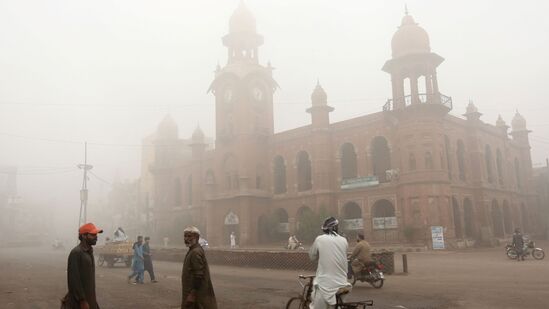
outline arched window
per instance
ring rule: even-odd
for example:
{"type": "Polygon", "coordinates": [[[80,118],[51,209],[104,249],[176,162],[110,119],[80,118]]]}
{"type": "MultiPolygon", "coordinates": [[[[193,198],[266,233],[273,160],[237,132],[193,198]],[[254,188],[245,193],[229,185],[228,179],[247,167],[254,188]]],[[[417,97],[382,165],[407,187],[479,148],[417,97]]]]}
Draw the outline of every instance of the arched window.
{"type": "Polygon", "coordinates": [[[308,153],[304,151],[298,152],[297,161],[297,169],[298,191],[306,191],[312,189],[312,181],[311,162],[308,153]]]}
{"type": "Polygon", "coordinates": [[[465,236],[471,238],[475,237],[474,236],[474,216],[472,204],[469,198],[465,198],[463,204],[463,209],[465,228],[465,236]]]}
{"type": "Polygon", "coordinates": [[[192,175],[189,175],[187,181],[187,205],[191,206],[192,204],[193,199],[192,192],[193,183],[192,175]]]}
{"type": "Polygon", "coordinates": [[[273,169],[274,193],[277,194],[285,193],[287,191],[286,182],[286,166],[283,157],[279,156],[274,157],[273,165],[273,169]]]}
{"type": "Polygon", "coordinates": [[[181,186],[181,182],[179,178],[176,178],[174,182],[174,203],[176,207],[181,206],[182,202],[182,196],[181,192],[182,188],[181,186]]]}
{"type": "Polygon", "coordinates": [[[390,151],[387,140],[384,137],[378,136],[372,140],[371,145],[371,150],[373,169],[373,173],[378,179],[380,183],[389,181],[386,176],[386,171],[391,169],[391,164],[390,151]]]}
{"type": "Polygon", "coordinates": [[[513,227],[511,210],[507,201],[508,200],[504,200],[503,203],[503,217],[505,232],[508,234],[512,234],[513,232],[513,227]]]}
{"type": "Polygon", "coordinates": [[[235,156],[231,154],[228,154],[225,159],[224,163],[223,168],[225,175],[225,181],[226,189],[237,189],[239,186],[239,179],[237,165],[237,161],[235,156]]]}
{"type": "Polygon", "coordinates": [[[431,152],[426,152],[425,155],[425,168],[428,169],[433,169],[433,160],[431,152]]]}
{"type": "Polygon", "coordinates": [[[341,156],[341,179],[351,179],[357,177],[357,158],[354,146],[350,143],[346,143],[341,146],[340,154],[341,156]]]}
{"type": "Polygon", "coordinates": [[[215,184],[215,177],[214,172],[210,169],[209,168],[206,172],[205,179],[205,184],[211,184],[209,185],[215,184]]]}
{"type": "Polygon", "coordinates": [[[390,201],[385,199],[377,200],[372,207],[371,214],[372,212],[372,227],[374,230],[378,230],[393,229],[398,227],[397,224],[395,212],[395,209],[393,205],[390,201]]]}
{"type": "Polygon", "coordinates": [[[363,225],[362,212],[360,207],[357,203],[353,202],[347,202],[343,207],[342,212],[343,224],[343,228],[346,232],[344,233],[350,237],[355,236],[363,230],[363,225]]]}
{"type": "Polygon", "coordinates": [[[501,152],[499,148],[496,151],[496,164],[498,179],[499,184],[502,185],[503,185],[504,181],[503,176],[503,172],[502,161],[503,161],[501,152]]]}
{"type": "Polygon", "coordinates": [[[445,135],[445,145],[446,159],[448,171],[448,175],[449,179],[452,179],[452,168],[450,150],[450,143],[449,139],[447,135],[445,135]]]}
{"type": "Polygon", "coordinates": [[[494,178],[493,171],[492,154],[491,149],[489,145],[486,145],[485,148],[485,162],[487,174],[487,180],[489,183],[493,183],[494,178]]]}
{"type": "Polygon", "coordinates": [[[409,164],[409,170],[411,171],[416,170],[416,162],[415,155],[412,153],[410,153],[409,156],[409,161],[408,166],[409,164]]]}
{"type": "Polygon", "coordinates": [[[518,158],[515,158],[514,162],[515,174],[517,186],[517,188],[521,188],[521,172],[519,163],[518,158]]]}
{"type": "Polygon", "coordinates": [[[458,140],[457,143],[457,151],[456,151],[458,167],[459,171],[459,178],[462,182],[466,180],[465,161],[465,152],[464,145],[462,140],[458,140]]]}

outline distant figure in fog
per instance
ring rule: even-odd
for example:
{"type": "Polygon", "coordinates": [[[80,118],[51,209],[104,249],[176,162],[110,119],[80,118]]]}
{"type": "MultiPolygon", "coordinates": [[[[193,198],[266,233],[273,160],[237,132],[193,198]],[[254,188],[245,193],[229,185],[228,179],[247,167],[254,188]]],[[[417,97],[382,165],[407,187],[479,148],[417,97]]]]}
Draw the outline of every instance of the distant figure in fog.
{"type": "Polygon", "coordinates": [[[116,231],[114,233],[114,237],[113,241],[115,242],[119,242],[126,241],[128,238],[125,232],[122,228],[123,227],[118,227],[116,231]]]}
{"type": "Polygon", "coordinates": [[[144,238],[145,242],[143,245],[144,266],[144,270],[148,272],[152,283],[156,283],[158,282],[155,278],[152,261],[152,255],[150,249],[150,238],[151,237],[147,236],[144,238]]]}
{"type": "Polygon", "coordinates": [[[235,232],[231,232],[230,237],[230,248],[236,248],[236,237],[234,233],[235,232]]]}
{"type": "Polygon", "coordinates": [[[296,236],[297,235],[291,235],[289,239],[288,240],[288,249],[293,250],[298,249],[300,247],[300,243],[296,236]]]}
{"type": "Polygon", "coordinates": [[[168,247],[169,239],[168,237],[165,237],[163,238],[164,248],[167,248],[168,247]]]}
{"type": "Polygon", "coordinates": [[[75,247],[71,251],[68,258],[67,271],[67,278],[68,292],[62,300],[61,309],[100,309],[96,299],[95,280],[95,264],[92,247],[97,243],[97,234],[104,231],[99,229],[92,223],[83,224],[79,229],[78,236],[80,243],[75,247]]]}
{"type": "Polygon", "coordinates": [[[524,259],[524,255],[523,251],[524,247],[524,239],[522,234],[521,233],[519,228],[516,228],[512,239],[512,244],[515,249],[517,253],[517,261],[525,260],[524,259]]]}
{"type": "Polygon", "coordinates": [[[181,282],[182,284],[182,298],[181,309],[187,308],[210,309],[217,309],[217,303],[212,283],[210,277],[209,267],[206,258],[204,250],[198,242],[200,237],[200,232],[195,226],[191,226],[184,229],[184,240],[185,244],[189,249],[185,257],[182,272],[181,282]]]}

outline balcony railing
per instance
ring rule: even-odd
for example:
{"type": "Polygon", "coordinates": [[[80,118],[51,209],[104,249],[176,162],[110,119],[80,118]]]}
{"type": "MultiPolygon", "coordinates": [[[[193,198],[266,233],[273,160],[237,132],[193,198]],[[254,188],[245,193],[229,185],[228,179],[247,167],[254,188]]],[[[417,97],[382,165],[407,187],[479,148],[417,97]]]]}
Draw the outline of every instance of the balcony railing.
{"type": "Polygon", "coordinates": [[[452,98],[448,96],[441,94],[430,94],[422,93],[417,95],[417,99],[413,101],[413,96],[409,95],[402,97],[394,99],[388,99],[386,103],[383,107],[383,111],[388,111],[403,107],[406,107],[415,104],[437,104],[442,105],[446,107],[451,111],[453,107],[452,102],[452,98]]]}

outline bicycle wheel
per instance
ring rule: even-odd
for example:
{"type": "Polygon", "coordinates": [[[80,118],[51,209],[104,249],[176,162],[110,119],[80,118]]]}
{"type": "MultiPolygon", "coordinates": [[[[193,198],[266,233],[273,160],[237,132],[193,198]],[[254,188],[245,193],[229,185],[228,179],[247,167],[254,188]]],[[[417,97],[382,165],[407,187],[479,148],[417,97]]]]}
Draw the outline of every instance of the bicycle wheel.
{"type": "Polygon", "coordinates": [[[306,306],[305,301],[300,297],[294,297],[290,298],[286,305],[285,309],[308,309],[306,306]]]}

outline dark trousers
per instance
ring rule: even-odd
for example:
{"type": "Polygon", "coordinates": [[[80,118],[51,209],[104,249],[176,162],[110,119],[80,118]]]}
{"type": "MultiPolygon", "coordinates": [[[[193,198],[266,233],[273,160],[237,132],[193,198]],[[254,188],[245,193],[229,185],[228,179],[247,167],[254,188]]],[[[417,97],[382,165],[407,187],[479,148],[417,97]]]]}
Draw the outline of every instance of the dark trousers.
{"type": "Polygon", "coordinates": [[[144,270],[148,272],[151,279],[151,280],[155,280],[154,270],[153,269],[152,259],[149,257],[145,257],[144,260],[144,270]]]}

